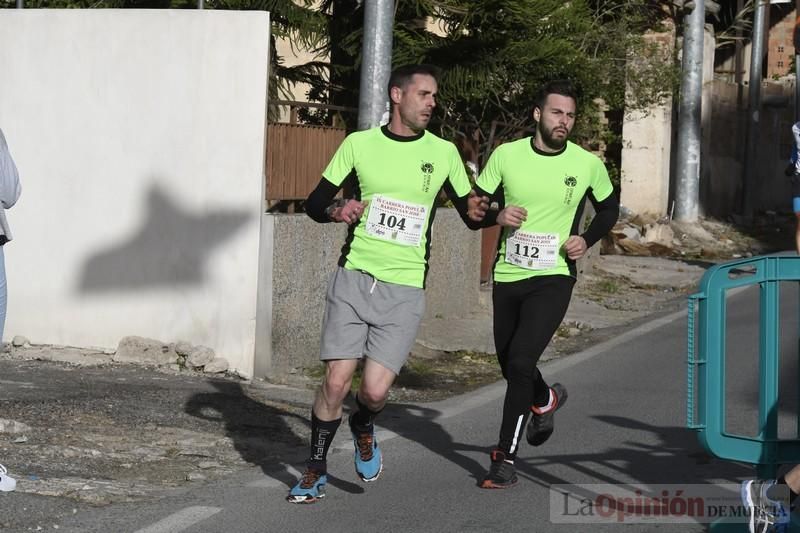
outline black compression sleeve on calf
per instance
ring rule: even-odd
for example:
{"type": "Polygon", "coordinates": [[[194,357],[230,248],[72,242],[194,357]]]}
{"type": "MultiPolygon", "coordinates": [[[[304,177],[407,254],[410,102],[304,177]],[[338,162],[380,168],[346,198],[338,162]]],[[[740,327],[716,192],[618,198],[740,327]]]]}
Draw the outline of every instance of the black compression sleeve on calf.
{"type": "Polygon", "coordinates": [[[326,459],[329,448],[333,440],[337,430],[341,422],[341,418],[330,421],[325,421],[318,419],[312,409],[311,422],[310,457],[307,466],[316,470],[325,471],[326,467],[326,459]]]}
{"type": "Polygon", "coordinates": [[[319,223],[332,222],[325,211],[332,203],[340,188],[335,185],[323,177],[317,186],[310,194],[305,203],[305,210],[309,217],[319,223]]]}
{"type": "Polygon", "coordinates": [[[619,216],[619,203],[613,191],[609,197],[601,201],[596,201],[592,195],[588,195],[594,207],[596,214],[586,231],[581,235],[586,242],[587,247],[591,247],[608,233],[614,226],[619,216]]]}
{"type": "Polygon", "coordinates": [[[357,394],[356,393],[355,402],[358,408],[358,409],[353,415],[351,419],[352,428],[362,431],[366,431],[371,430],[374,420],[374,418],[383,410],[373,411],[367,406],[361,402],[357,394]]]}

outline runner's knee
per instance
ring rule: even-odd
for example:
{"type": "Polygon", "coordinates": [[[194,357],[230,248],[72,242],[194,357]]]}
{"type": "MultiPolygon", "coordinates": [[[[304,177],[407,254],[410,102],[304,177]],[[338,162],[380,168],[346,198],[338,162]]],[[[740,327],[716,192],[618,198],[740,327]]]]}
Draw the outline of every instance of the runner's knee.
{"type": "Polygon", "coordinates": [[[371,409],[376,410],[380,410],[386,400],[388,393],[388,389],[380,385],[363,383],[358,393],[359,400],[365,405],[371,409]]]}
{"type": "Polygon", "coordinates": [[[514,358],[510,358],[505,369],[505,374],[509,382],[514,381],[518,381],[528,383],[533,381],[536,370],[535,364],[531,362],[530,357],[516,357],[514,358]]]}
{"type": "Polygon", "coordinates": [[[326,376],[322,386],[322,394],[326,403],[331,404],[333,403],[338,404],[342,403],[350,390],[352,377],[348,376],[333,374],[326,375],[326,376]]]}

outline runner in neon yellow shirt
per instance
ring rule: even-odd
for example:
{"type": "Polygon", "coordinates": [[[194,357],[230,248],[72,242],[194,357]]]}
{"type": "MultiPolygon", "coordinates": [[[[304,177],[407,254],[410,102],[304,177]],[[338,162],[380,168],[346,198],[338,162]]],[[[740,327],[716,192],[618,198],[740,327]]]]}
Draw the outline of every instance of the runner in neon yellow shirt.
{"type": "Polygon", "coordinates": [[[486,216],[485,225],[495,222],[503,226],[494,269],[493,304],[494,333],[497,355],[507,386],[498,445],[492,452],[489,472],[480,485],[484,488],[505,488],[517,483],[514,461],[528,412],[534,412],[527,430],[527,439],[534,447],[543,444],[553,432],[553,413],[566,402],[566,389],[562,384],[547,385],[537,367],[537,362],[566,313],[576,275],[575,261],[612,228],[618,216],[618,202],[604,165],[600,159],[567,140],[575,122],[576,94],[569,81],[556,81],[545,84],[536,100],[533,115],[536,125],[535,136],[501,145],[494,151],[476,184],[477,194],[490,196],[505,206],[497,215],[486,216]],[[579,227],[584,201],[588,197],[597,213],[585,233],[579,227]]]}
{"type": "Polygon", "coordinates": [[[424,290],[436,196],[443,187],[468,226],[476,230],[488,207],[487,198],[478,198],[472,190],[456,147],[425,130],[433,111],[437,89],[436,70],[431,66],[420,65],[397,68],[390,77],[391,120],[387,126],[354,133],[346,138],[323,173],[323,178],[306,202],[306,212],[317,222],[344,222],[350,226],[338,267],[328,285],[320,355],[326,366],[326,375],[313,403],[311,418],[310,454],[304,474],[286,498],[290,503],[312,503],[323,497],[327,478],[326,455],[342,418],[342,406],[359,361],[366,356],[360,388],[355,398],[357,410],[349,416],[349,426],[353,437],[355,470],[362,481],[375,481],[383,470],[382,454],[374,434],[374,419],[385,405],[389,389],[406,360],[424,312],[424,290]],[[355,199],[337,202],[333,199],[348,179],[354,187],[355,199]]]}
{"type": "Polygon", "coordinates": [[[430,249],[430,232],[435,213],[434,202],[442,186],[463,210],[471,188],[463,163],[455,145],[424,130],[410,136],[403,136],[392,133],[389,125],[351,134],[346,138],[323,173],[324,179],[329,190],[340,187],[349,179],[354,181],[362,202],[366,204],[365,216],[351,227],[338,265],[350,270],[362,270],[368,272],[380,281],[423,288],[430,249]]]}

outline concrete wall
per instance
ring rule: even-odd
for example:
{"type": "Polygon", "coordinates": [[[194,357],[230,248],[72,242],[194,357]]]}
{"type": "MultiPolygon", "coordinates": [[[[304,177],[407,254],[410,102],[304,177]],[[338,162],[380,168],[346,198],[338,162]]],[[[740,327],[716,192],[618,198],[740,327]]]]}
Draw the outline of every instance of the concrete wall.
{"type": "Polygon", "coordinates": [[[667,105],[657,106],[646,113],[638,112],[627,115],[623,127],[623,145],[621,161],[621,204],[637,213],[648,213],[660,215],[666,213],[669,196],[672,109],[670,101],[667,105]]]}
{"type": "Polygon", "coordinates": [[[0,121],[18,165],[23,186],[23,197],[9,215],[15,238],[6,248],[10,299],[6,338],[22,333],[36,343],[114,348],[123,335],[139,335],[170,341],[182,339],[212,347],[243,374],[252,374],[256,324],[256,302],[260,216],[262,212],[269,21],[267,12],[135,10],[1,10],[0,15],[0,121]]]}
{"type": "MultiPolygon", "coordinates": [[[[267,375],[278,379],[293,369],[312,365],[318,362],[321,326],[325,300],[325,293],[329,275],[335,268],[347,231],[343,224],[317,224],[305,215],[279,215],[265,214],[263,223],[262,250],[273,250],[270,261],[273,268],[263,270],[262,275],[272,277],[271,321],[259,334],[260,352],[270,356],[257,359],[255,375],[267,375]]],[[[452,209],[438,209],[434,220],[430,266],[426,291],[426,316],[466,317],[477,309],[479,302],[480,252],[480,234],[466,229],[457,213],[452,209]]]]}
{"type": "MultiPolygon", "coordinates": [[[[634,112],[626,113],[623,123],[623,146],[621,155],[620,202],[626,207],[638,213],[649,213],[658,215],[667,213],[670,189],[670,172],[672,141],[672,99],[668,98],[662,105],[656,106],[644,112],[634,112]]],[[[666,32],[644,36],[647,41],[658,45],[664,56],[665,61],[670,60],[674,46],[675,32],[666,32]]]]}

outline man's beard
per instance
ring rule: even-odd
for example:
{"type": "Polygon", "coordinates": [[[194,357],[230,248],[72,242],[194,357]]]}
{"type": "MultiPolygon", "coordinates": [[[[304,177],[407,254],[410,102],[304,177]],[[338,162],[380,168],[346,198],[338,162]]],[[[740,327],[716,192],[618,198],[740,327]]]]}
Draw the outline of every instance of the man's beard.
{"type": "Polygon", "coordinates": [[[550,129],[552,130],[547,130],[540,126],[539,131],[543,143],[549,148],[555,151],[563,149],[567,141],[568,132],[562,139],[555,139],[553,135],[553,131],[557,128],[550,129]]]}

